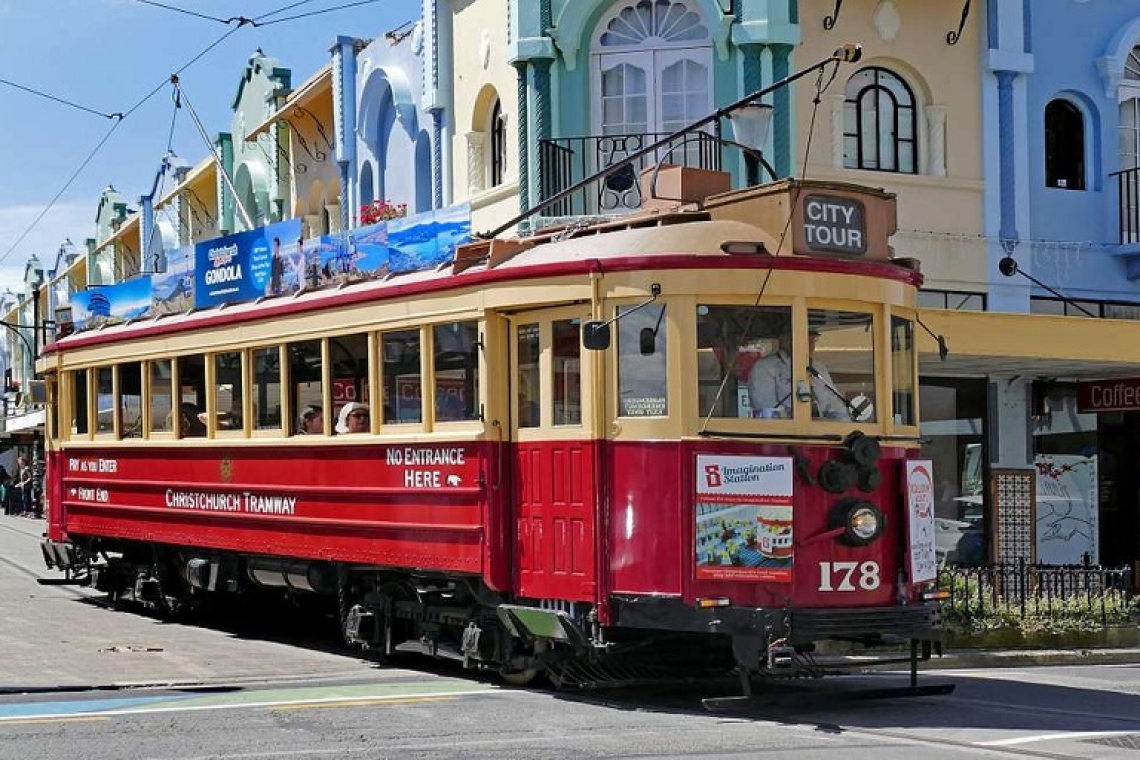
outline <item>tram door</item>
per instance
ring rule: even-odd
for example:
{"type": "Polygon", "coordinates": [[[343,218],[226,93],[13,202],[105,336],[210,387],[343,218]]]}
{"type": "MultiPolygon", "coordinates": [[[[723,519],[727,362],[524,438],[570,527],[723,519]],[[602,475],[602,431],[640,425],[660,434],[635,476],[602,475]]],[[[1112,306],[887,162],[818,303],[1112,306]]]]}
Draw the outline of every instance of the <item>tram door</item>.
{"type": "Polygon", "coordinates": [[[586,310],[576,307],[514,314],[511,323],[511,480],[515,525],[515,591],[526,598],[592,601],[595,595],[596,577],[594,548],[597,525],[594,476],[597,445],[591,429],[590,355],[581,348],[581,326],[588,317],[586,310]]]}

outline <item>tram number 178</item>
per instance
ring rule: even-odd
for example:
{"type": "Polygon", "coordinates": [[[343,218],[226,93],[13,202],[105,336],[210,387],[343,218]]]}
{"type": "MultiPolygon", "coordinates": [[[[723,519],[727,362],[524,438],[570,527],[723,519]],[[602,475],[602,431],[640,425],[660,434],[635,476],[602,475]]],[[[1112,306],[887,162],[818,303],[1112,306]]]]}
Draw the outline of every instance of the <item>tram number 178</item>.
{"type": "Polygon", "coordinates": [[[835,562],[820,562],[820,580],[818,591],[825,592],[853,592],[858,590],[873,591],[881,586],[880,568],[877,562],[867,561],[861,563],[852,561],[837,561],[835,562]]]}

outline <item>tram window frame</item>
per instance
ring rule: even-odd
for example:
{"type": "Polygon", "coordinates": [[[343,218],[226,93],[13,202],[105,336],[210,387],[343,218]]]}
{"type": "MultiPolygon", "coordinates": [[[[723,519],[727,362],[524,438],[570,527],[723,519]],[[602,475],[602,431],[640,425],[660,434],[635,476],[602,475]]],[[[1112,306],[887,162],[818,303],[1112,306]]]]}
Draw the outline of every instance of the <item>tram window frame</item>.
{"type": "Polygon", "coordinates": [[[407,327],[399,329],[384,330],[378,334],[379,381],[381,389],[382,425],[397,425],[403,428],[424,425],[423,402],[425,390],[425,376],[428,370],[425,350],[425,329],[421,327],[407,327]],[[406,378],[405,382],[409,388],[412,376],[418,383],[418,405],[404,410],[401,378],[406,378]],[[415,366],[415,374],[403,371],[415,366]],[[390,369],[395,364],[399,369],[390,369]]]}
{"type": "Polygon", "coordinates": [[[561,428],[583,426],[583,410],[585,402],[583,388],[583,363],[581,334],[583,319],[575,317],[563,319],[552,319],[550,323],[551,345],[551,366],[549,372],[552,389],[550,406],[552,415],[551,425],[561,428]],[[573,336],[559,334],[559,325],[572,327],[573,336]],[[571,349],[564,354],[561,349],[571,349]]]}
{"type": "Polygon", "coordinates": [[[616,348],[617,416],[624,419],[659,420],[668,418],[670,407],[670,386],[668,345],[669,323],[667,302],[659,301],[643,308],[635,304],[616,306],[616,348]],[[660,391],[660,395],[642,395],[628,398],[627,390],[635,386],[648,387],[652,391],[660,391]],[[643,341],[652,337],[652,353],[642,351],[643,341]],[[640,402],[644,410],[636,413],[629,413],[637,408],[629,405],[631,401],[640,402]],[[648,378],[644,374],[648,371],[653,375],[648,378]]]}
{"type": "Polygon", "coordinates": [[[206,386],[209,393],[207,401],[207,420],[208,434],[216,437],[231,438],[245,436],[245,422],[248,418],[245,402],[249,385],[247,367],[248,363],[245,349],[211,352],[208,365],[206,386]],[[228,403],[224,403],[222,385],[230,386],[228,403]],[[236,374],[231,364],[235,359],[237,363],[236,374]]]}
{"type": "Polygon", "coordinates": [[[284,399],[285,378],[284,373],[284,349],[280,344],[249,348],[249,370],[250,374],[246,406],[248,411],[249,431],[250,436],[264,437],[280,436],[285,428],[286,410],[284,399]],[[262,360],[276,363],[276,372],[266,367],[264,373],[258,369],[262,360]]]}
{"type": "Polygon", "coordinates": [[[864,304],[847,306],[843,305],[810,306],[807,311],[809,334],[819,334],[824,344],[820,349],[809,343],[809,362],[820,375],[811,377],[812,399],[812,420],[816,422],[830,422],[879,424],[882,420],[884,399],[880,394],[878,366],[881,322],[881,311],[864,304]],[[854,355],[851,348],[841,345],[829,345],[843,342],[834,339],[841,333],[853,333],[860,329],[870,337],[869,346],[856,346],[856,350],[869,350],[870,358],[865,367],[847,368],[824,357],[813,359],[814,351],[831,352],[843,359],[854,355]],[[854,384],[859,386],[852,396],[848,391],[848,386],[854,384]],[[859,396],[867,397],[870,403],[865,407],[859,396]],[[836,396],[836,392],[845,398],[841,405],[836,396]]]}
{"type": "Polygon", "coordinates": [[[542,337],[542,322],[528,322],[516,326],[515,333],[516,367],[516,426],[521,429],[530,429],[540,427],[542,423],[543,410],[542,405],[542,356],[543,352],[542,337]]]}
{"type": "Polygon", "coordinates": [[[145,365],[145,379],[147,383],[145,392],[144,403],[147,411],[146,418],[146,436],[158,438],[173,437],[174,429],[172,414],[174,408],[174,361],[169,358],[149,360],[145,365]],[[166,398],[165,408],[159,407],[156,402],[158,398],[166,398]],[[156,393],[156,388],[164,389],[164,393],[156,393]]]}
{"type": "Polygon", "coordinates": [[[93,430],[95,439],[114,438],[116,426],[115,422],[117,415],[115,365],[106,364],[95,367],[93,372],[95,408],[95,422],[93,430]],[[104,411],[102,397],[107,396],[107,406],[104,411]]]}
{"type": "MultiPolygon", "coordinates": [[[[793,335],[794,310],[790,303],[766,305],[710,303],[697,303],[696,312],[696,355],[695,368],[698,399],[698,412],[701,418],[711,417],[719,420],[764,418],[775,421],[792,419],[795,403],[793,388],[797,373],[791,371],[795,345],[793,335]],[[774,398],[777,403],[766,410],[754,408],[751,390],[752,373],[757,363],[779,355],[782,349],[787,355],[788,367],[786,389],[778,392],[787,398],[774,398]],[[719,357],[710,327],[718,330],[723,340],[719,357]],[[712,368],[718,376],[713,384],[702,382],[702,378],[712,368]],[[723,322],[733,318],[736,330],[726,334],[723,322]],[[731,358],[734,366],[729,367],[724,363],[731,358]],[[714,403],[720,407],[720,415],[714,407],[714,403]],[[785,407],[784,414],[775,411],[785,407]]],[[[768,363],[769,377],[775,382],[778,375],[768,363]]]]}
{"type": "Polygon", "coordinates": [[[69,413],[71,418],[69,429],[68,440],[90,440],[92,427],[90,417],[91,384],[90,379],[91,373],[88,368],[69,371],[68,376],[70,407],[69,413]]]}
{"type": "MultiPolygon", "coordinates": [[[[328,337],[325,370],[332,396],[332,419],[338,422],[341,409],[348,403],[363,403],[369,410],[369,426],[365,433],[374,433],[374,406],[371,402],[371,368],[373,335],[369,332],[361,331],[328,337]],[[338,370],[338,361],[345,367],[338,370]]],[[[334,428],[334,433],[341,436],[351,434],[338,431],[334,428]]]]}
{"type": "Polygon", "coordinates": [[[891,418],[895,426],[915,427],[918,423],[918,412],[917,408],[919,380],[917,366],[914,319],[900,314],[890,314],[890,341],[891,371],[890,376],[891,418]]]}
{"type": "Polygon", "coordinates": [[[187,354],[178,357],[176,363],[176,390],[178,415],[171,414],[175,421],[176,437],[180,439],[207,438],[210,431],[200,415],[209,413],[209,404],[207,388],[207,363],[205,354],[187,354]],[[189,409],[186,405],[193,405],[193,410],[189,409]]]}
{"type": "Polygon", "coordinates": [[[121,440],[143,437],[145,428],[144,413],[146,406],[144,399],[145,389],[145,379],[143,373],[143,361],[131,361],[116,365],[116,384],[115,403],[116,417],[115,424],[117,437],[121,440]],[[128,408],[130,399],[134,399],[137,409],[133,421],[127,416],[132,413],[128,408]],[[132,385],[137,389],[137,393],[128,393],[132,385]]]}
{"type": "Polygon", "coordinates": [[[431,381],[423,389],[431,388],[430,406],[432,425],[468,424],[481,421],[482,413],[481,390],[481,329],[479,320],[457,320],[431,325],[431,381]],[[441,372],[461,372],[458,378],[461,384],[462,395],[452,393],[441,385],[441,372]],[[458,368],[448,367],[441,370],[440,362],[449,360],[453,363],[462,360],[463,366],[458,368]]]}
{"type": "Polygon", "coordinates": [[[306,408],[317,406],[321,407],[324,425],[320,435],[327,436],[331,432],[335,419],[331,411],[331,398],[326,368],[328,364],[328,342],[320,338],[290,342],[284,345],[287,374],[283,381],[288,390],[287,396],[291,436],[319,435],[304,433],[300,416],[306,408]]]}

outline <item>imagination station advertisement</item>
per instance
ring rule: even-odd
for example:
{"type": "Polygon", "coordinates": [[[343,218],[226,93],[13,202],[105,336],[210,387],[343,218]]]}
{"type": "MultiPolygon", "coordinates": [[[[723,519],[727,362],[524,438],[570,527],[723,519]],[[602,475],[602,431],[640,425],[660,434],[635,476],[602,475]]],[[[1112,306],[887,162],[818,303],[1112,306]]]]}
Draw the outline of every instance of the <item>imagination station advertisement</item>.
{"type": "Polygon", "coordinates": [[[723,455],[698,455],[696,459],[695,540],[697,579],[792,582],[794,544],[793,525],[793,464],[791,458],[723,455]]]}

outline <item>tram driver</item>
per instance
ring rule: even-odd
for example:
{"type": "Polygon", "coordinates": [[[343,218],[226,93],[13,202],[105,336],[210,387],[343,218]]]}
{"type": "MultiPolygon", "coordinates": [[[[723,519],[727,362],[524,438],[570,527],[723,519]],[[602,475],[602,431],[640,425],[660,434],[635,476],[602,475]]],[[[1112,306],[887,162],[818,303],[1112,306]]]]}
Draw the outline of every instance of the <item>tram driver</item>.
{"type": "MultiPolygon", "coordinates": [[[[790,331],[784,330],[778,337],[778,350],[754,363],[748,377],[749,401],[754,417],[775,418],[791,418],[793,405],[792,337],[790,331]]],[[[813,418],[840,420],[851,420],[850,406],[835,385],[826,366],[815,357],[815,348],[821,333],[813,328],[809,333],[809,369],[813,418]]]]}

